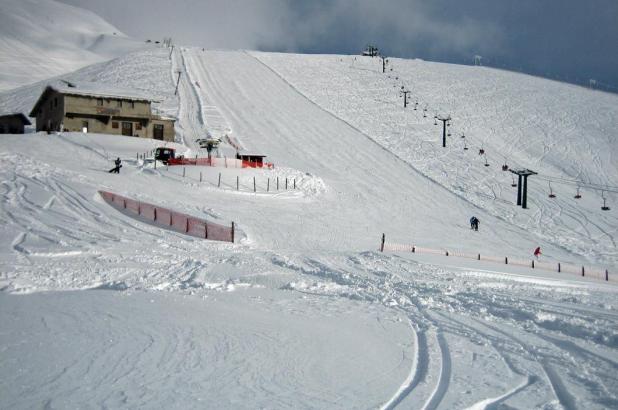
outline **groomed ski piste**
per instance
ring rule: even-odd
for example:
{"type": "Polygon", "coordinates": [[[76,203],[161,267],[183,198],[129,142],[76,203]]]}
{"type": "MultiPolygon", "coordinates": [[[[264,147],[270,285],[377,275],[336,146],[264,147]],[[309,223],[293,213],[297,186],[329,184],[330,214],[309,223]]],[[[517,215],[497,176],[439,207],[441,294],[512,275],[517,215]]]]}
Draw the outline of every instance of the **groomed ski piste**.
{"type": "MultiPolygon", "coordinates": [[[[618,119],[618,96],[504,71],[391,58],[392,71],[382,74],[379,60],[366,57],[281,54],[175,47],[144,50],[61,77],[76,83],[93,81],[150,93],[158,99],[157,112],[177,117],[177,143],[167,143],[190,157],[202,153],[194,140],[207,135],[231,135],[250,152],[266,154],[274,170],[192,167],[168,167],[137,158],[161,144],[154,140],[80,133],[5,135],[0,139],[0,290],[0,408],[273,408],[492,409],[496,408],[593,409],[618,408],[618,287],[615,281],[439,255],[378,251],[382,232],[391,242],[531,260],[534,247],[542,247],[542,260],[598,267],[618,275],[616,192],[603,192],[612,210],[601,212],[601,191],[582,188],[582,199],[574,200],[574,185],[551,184],[558,197],[548,198],[547,178],[584,181],[592,186],[618,186],[616,130],[618,119]],[[99,195],[101,189],[226,225],[234,221],[238,229],[235,244],[192,238],[139,221],[110,207],[99,195]],[[503,162],[539,171],[538,179],[530,178],[528,210],[516,207],[510,174],[499,169],[503,162]],[[441,148],[441,127],[433,125],[434,114],[453,117],[447,148],[441,148]],[[398,91],[402,84],[412,89],[411,104],[404,111],[398,91]],[[107,173],[116,156],[124,160],[120,175],[107,173]],[[479,232],[470,231],[468,220],[474,214],[482,221],[479,232]],[[178,70],[181,74],[178,97],[173,94],[178,70]],[[297,189],[283,187],[284,179],[295,180],[297,189]],[[482,145],[491,167],[477,153],[482,145]],[[279,177],[281,187],[265,188],[279,177]],[[458,133],[465,133],[468,151],[458,133]]],[[[0,94],[0,109],[30,110],[47,81],[0,94]]]]}

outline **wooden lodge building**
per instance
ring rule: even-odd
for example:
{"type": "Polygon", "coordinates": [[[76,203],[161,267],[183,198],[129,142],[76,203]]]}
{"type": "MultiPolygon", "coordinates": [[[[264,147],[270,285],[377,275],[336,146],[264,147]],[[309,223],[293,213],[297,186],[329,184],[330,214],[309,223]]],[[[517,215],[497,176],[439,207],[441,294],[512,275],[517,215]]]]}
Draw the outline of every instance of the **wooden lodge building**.
{"type": "Polygon", "coordinates": [[[22,113],[10,113],[6,114],[0,114],[0,134],[24,134],[25,126],[27,125],[31,125],[31,123],[27,117],[22,113]]]}
{"type": "Polygon", "coordinates": [[[67,86],[47,86],[32,109],[30,117],[36,117],[36,131],[45,131],[86,132],[121,135],[170,141],[174,141],[175,136],[173,119],[152,114],[151,104],[156,101],[136,94],[132,95],[126,91],[114,92],[104,88],[100,89],[89,88],[67,82],[67,86]]]}

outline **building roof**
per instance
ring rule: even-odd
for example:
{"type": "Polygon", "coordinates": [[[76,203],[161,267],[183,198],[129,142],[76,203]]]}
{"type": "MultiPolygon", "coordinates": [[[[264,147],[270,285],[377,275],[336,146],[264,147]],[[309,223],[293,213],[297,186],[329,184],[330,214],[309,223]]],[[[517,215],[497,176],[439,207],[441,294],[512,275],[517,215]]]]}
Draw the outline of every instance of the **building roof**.
{"type": "Polygon", "coordinates": [[[75,84],[66,82],[57,84],[49,84],[42,93],[31,111],[30,116],[36,117],[36,112],[42,103],[50,92],[56,92],[67,95],[83,96],[97,98],[118,99],[122,100],[148,102],[159,102],[159,101],[149,97],[144,93],[140,91],[123,88],[123,89],[105,84],[101,83],[83,83],[75,84]]]}
{"type": "Polygon", "coordinates": [[[31,123],[27,116],[23,113],[20,112],[16,113],[0,113],[0,118],[11,117],[20,117],[24,125],[31,125],[31,123]]]}

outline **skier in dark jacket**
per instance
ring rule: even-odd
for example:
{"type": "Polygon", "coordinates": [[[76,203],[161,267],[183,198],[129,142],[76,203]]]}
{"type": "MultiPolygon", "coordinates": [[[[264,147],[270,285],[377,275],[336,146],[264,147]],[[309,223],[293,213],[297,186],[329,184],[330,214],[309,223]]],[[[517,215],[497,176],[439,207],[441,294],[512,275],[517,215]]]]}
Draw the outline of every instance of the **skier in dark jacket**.
{"type": "Polygon", "coordinates": [[[474,215],[470,220],[471,228],[471,229],[475,229],[473,230],[478,231],[479,221],[474,215]]]}
{"type": "Polygon", "coordinates": [[[110,173],[119,173],[120,168],[122,167],[120,158],[118,157],[114,162],[116,166],[108,171],[110,173]]]}

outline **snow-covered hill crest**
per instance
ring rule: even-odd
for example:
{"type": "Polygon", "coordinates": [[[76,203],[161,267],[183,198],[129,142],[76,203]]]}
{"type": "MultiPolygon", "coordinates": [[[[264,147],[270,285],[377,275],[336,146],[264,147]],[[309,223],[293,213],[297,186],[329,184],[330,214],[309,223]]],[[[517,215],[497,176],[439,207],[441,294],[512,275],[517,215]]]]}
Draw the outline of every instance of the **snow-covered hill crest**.
{"type": "Polygon", "coordinates": [[[110,59],[135,50],[145,47],[145,43],[128,37],[113,26],[92,12],[52,0],[1,0],[0,5],[0,64],[2,68],[0,75],[0,90],[6,90],[72,71],[88,65],[110,59]]]}

